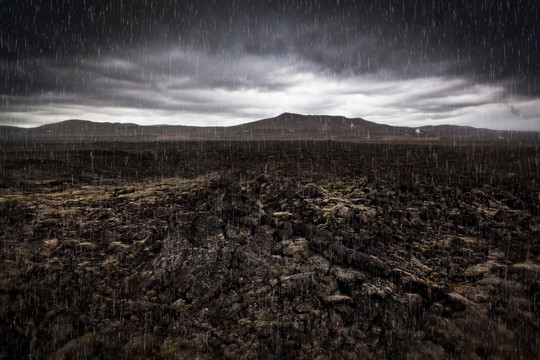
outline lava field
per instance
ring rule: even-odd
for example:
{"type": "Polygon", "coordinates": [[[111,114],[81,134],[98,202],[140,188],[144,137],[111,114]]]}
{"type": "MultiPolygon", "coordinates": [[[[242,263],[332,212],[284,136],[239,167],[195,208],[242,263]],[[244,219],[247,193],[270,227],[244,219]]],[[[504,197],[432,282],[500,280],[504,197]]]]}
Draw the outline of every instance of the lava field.
{"type": "Polygon", "coordinates": [[[0,359],[468,359],[532,359],[540,357],[540,159],[537,145],[479,143],[462,146],[427,144],[366,144],[300,141],[262,142],[3,143],[0,152],[0,359]]]}

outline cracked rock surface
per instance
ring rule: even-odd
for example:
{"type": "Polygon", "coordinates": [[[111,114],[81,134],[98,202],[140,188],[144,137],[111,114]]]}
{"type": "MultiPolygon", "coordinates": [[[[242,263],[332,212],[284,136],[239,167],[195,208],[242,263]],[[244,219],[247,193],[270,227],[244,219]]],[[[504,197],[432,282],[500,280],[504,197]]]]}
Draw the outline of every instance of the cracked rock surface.
{"type": "MultiPolygon", "coordinates": [[[[266,151],[285,159],[270,166],[261,162],[254,166],[250,157],[237,161],[235,170],[215,168],[186,177],[178,176],[99,184],[42,185],[24,190],[5,188],[0,197],[0,358],[98,359],[102,358],[225,359],[382,359],[531,359],[540,357],[540,256],[538,164],[531,171],[532,180],[509,180],[503,164],[493,170],[497,183],[489,184],[489,176],[469,182],[474,173],[455,174],[444,169],[410,175],[412,168],[426,159],[418,157],[397,173],[393,161],[384,161],[385,152],[356,149],[364,161],[355,163],[350,150],[335,150],[334,161],[315,171],[307,165],[316,150],[298,151],[281,145],[266,151]],[[398,173],[408,181],[394,180],[398,173]],[[373,168],[358,167],[373,162],[373,168]],[[306,177],[299,167],[311,173],[306,177]]],[[[393,159],[416,147],[394,149],[393,159]]],[[[456,160],[456,149],[444,152],[456,160]]],[[[219,156],[208,149],[207,157],[219,156]]],[[[453,166],[465,166],[457,159],[453,166]]]]}

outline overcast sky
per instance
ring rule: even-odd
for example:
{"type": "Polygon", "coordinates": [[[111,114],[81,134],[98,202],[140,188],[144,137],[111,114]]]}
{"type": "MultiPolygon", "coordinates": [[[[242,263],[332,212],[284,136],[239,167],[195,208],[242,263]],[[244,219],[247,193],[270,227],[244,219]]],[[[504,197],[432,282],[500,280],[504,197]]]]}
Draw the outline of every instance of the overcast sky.
{"type": "Polygon", "coordinates": [[[123,0],[0,0],[0,124],[28,127],[70,119],[148,124],[232,125],[275,116],[283,112],[341,115],[394,125],[411,126],[453,124],[500,129],[540,130],[540,20],[538,0],[463,0],[459,1],[415,0],[353,1],[291,0],[241,1],[123,0]]]}

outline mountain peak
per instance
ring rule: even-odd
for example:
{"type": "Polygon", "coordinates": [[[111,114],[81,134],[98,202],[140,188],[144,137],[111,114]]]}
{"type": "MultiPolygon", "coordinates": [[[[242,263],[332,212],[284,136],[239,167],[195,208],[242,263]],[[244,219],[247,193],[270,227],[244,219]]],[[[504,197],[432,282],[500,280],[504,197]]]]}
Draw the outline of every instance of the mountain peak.
{"type": "Polygon", "coordinates": [[[288,112],[284,112],[276,117],[306,117],[310,115],[307,115],[299,114],[295,113],[288,112]]]}
{"type": "MultiPolygon", "coordinates": [[[[12,127],[0,127],[0,139],[66,140],[71,139],[90,141],[139,141],[216,140],[316,140],[352,141],[357,142],[438,142],[467,140],[465,141],[486,140],[506,140],[524,135],[508,132],[457,126],[429,126],[417,128],[391,126],[372,122],[359,118],[350,118],[332,115],[305,115],[285,112],[277,116],[231,127],[209,127],[162,125],[143,126],[134,124],[128,124],[104,122],[94,122],[85,120],[73,119],[28,129],[12,127]]],[[[526,137],[537,142],[539,133],[529,133],[526,137]]]]}

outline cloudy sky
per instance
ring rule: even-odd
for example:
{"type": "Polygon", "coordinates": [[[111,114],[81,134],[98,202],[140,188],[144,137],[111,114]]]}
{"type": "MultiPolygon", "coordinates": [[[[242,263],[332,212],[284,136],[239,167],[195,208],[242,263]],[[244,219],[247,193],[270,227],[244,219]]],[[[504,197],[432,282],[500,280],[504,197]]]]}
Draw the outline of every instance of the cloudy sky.
{"type": "Polygon", "coordinates": [[[74,118],[87,120],[149,124],[232,125],[275,116],[283,112],[342,115],[394,125],[458,124],[499,129],[540,130],[540,16],[538,0],[465,0],[455,1],[419,0],[349,1],[297,0],[280,1],[214,0],[201,1],[163,0],[0,0],[0,124],[30,127],[74,118]]]}

